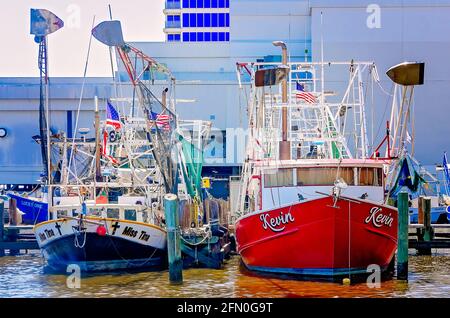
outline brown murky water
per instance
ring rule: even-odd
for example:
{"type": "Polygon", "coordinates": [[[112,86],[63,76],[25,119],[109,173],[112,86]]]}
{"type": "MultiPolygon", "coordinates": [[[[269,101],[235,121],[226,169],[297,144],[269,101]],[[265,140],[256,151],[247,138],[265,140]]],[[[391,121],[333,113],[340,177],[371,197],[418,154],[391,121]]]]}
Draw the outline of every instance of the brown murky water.
{"type": "Polygon", "coordinates": [[[168,284],[168,272],[114,273],[83,277],[80,289],[69,289],[66,284],[67,276],[44,273],[42,258],[39,253],[10,257],[0,258],[0,297],[190,297],[194,298],[207,297],[427,297],[450,297],[450,250],[436,252],[431,256],[419,256],[411,255],[409,263],[410,269],[410,278],[408,283],[393,279],[381,283],[381,288],[370,288],[364,283],[355,284],[348,286],[337,283],[327,282],[313,282],[283,279],[268,277],[259,277],[249,273],[240,266],[239,256],[235,256],[228,262],[223,270],[191,269],[183,271],[184,283],[178,287],[168,284]]]}

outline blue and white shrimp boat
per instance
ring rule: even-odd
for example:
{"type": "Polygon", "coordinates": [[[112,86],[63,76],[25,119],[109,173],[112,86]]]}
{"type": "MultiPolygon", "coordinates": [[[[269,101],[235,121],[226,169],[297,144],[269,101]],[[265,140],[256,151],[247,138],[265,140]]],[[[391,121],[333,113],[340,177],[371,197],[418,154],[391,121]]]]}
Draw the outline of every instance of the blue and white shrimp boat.
{"type": "Polygon", "coordinates": [[[51,220],[37,224],[34,228],[34,232],[48,268],[57,271],[66,271],[69,266],[78,266],[80,270],[88,272],[146,268],[153,269],[164,269],[166,265],[166,231],[161,227],[149,222],[149,214],[145,205],[133,204],[97,204],[94,202],[80,205],[54,205],[51,220]]]}

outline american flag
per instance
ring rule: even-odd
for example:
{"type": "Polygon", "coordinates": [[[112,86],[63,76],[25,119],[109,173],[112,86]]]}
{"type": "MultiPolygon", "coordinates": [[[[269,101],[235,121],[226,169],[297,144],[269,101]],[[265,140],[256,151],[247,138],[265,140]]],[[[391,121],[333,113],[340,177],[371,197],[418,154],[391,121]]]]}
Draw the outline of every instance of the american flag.
{"type": "Polygon", "coordinates": [[[444,152],[443,163],[443,170],[445,178],[444,179],[445,185],[445,189],[447,193],[447,195],[450,195],[450,173],[448,167],[447,157],[446,152],[444,152]]]}
{"type": "Polygon", "coordinates": [[[103,131],[102,151],[102,155],[106,158],[110,160],[113,164],[117,164],[119,163],[117,159],[110,155],[110,150],[108,146],[108,145],[109,134],[107,130],[103,131]]]}
{"type": "Polygon", "coordinates": [[[120,120],[120,115],[112,105],[108,99],[107,104],[107,116],[106,125],[108,125],[112,126],[117,130],[121,129],[122,128],[122,124],[120,120]]]}
{"type": "Polygon", "coordinates": [[[297,99],[301,99],[308,103],[312,104],[317,102],[317,100],[315,96],[311,93],[310,92],[306,92],[305,89],[304,84],[297,82],[296,84],[296,88],[297,92],[296,93],[296,97],[297,99]]]}
{"type": "Polygon", "coordinates": [[[163,114],[159,114],[152,111],[150,113],[151,118],[150,119],[155,121],[156,124],[158,128],[161,128],[165,130],[169,130],[170,128],[170,115],[163,114]]]}

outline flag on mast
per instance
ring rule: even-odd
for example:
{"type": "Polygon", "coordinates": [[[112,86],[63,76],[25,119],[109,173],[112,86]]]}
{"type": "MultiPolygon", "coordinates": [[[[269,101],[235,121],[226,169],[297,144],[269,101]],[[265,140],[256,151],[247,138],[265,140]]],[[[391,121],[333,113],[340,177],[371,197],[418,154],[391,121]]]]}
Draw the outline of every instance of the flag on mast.
{"type": "Polygon", "coordinates": [[[102,155],[106,158],[110,160],[114,164],[119,164],[118,160],[111,155],[114,151],[114,145],[109,145],[108,143],[109,141],[114,142],[117,138],[118,131],[122,129],[122,123],[120,119],[120,116],[118,112],[110,102],[111,101],[107,100],[106,115],[106,128],[103,132],[102,149],[102,155]]]}
{"type": "Polygon", "coordinates": [[[109,134],[106,130],[104,131],[103,131],[102,150],[102,155],[106,158],[110,160],[113,164],[117,164],[120,162],[110,154],[112,152],[109,146],[108,145],[109,134]]]}
{"type": "Polygon", "coordinates": [[[64,22],[61,19],[51,12],[45,9],[31,9],[30,33],[36,36],[41,37],[45,36],[58,30],[64,26],[64,22]]]}
{"type": "Polygon", "coordinates": [[[317,101],[316,97],[312,93],[305,91],[305,87],[303,83],[297,82],[296,84],[296,88],[297,92],[296,93],[296,97],[297,99],[301,99],[305,101],[307,103],[313,104],[317,102],[317,101]]]}
{"type": "Polygon", "coordinates": [[[120,120],[120,115],[110,102],[111,101],[107,100],[107,117],[106,124],[107,126],[111,126],[115,128],[115,130],[120,130],[122,127],[122,123],[120,120]]]}
{"type": "Polygon", "coordinates": [[[450,173],[448,168],[448,164],[446,152],[444,152],[443,163],[443,168],[444,176],[445,188],[448,196],[449,194],[450,196],[450,173]]]}
{"type": "Polygon", "coordinates": [[[150,113],[151,120],[155,121],[157,127],[161,129],[168,130],[170,130],[170,115],[163,114],[159,114],[152,111],[150,113]]]}

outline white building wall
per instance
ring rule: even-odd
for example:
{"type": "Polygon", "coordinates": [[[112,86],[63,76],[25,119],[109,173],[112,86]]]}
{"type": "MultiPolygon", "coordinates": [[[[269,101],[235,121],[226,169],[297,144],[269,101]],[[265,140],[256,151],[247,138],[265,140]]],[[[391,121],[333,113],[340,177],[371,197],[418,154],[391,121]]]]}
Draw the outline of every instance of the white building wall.
{"type": "MultiPolygon", "coordinates": [[[[320,61],[321,46],[320,39],[323,34],[325,60],[359,60],[374,61],[378,67],[382,84],[387,91],[391,91],[392,83],[384,73],[388,68],[404,61],[425,61],[425,85],[416,88],[414,102],[416,129],[416,157],[425,164],[432,164],[441,161],[443,150],[449,150],[449,140],[450,130],[447,101],[450,100],[450,64],[449,60],[450,44],[450,24],[448,23],[450,15],[450,0],[424,1],[419,0],[403,1],[397,0],[367,1],[343,0],[339,1],[325,0],[311,0],[311,32],[313,60],[320,61]],[[367,21],[374,11],[367,12],[368,4],[377,3],[380,8],[380,28],[368,28],[367,21]],[[323,22],[321,25],[321,11],[323,22]]],[[[375,106],[375,122],[380,124],[387,119],[383,115],[389,102],[390,97],[378,91],[378,102],[375,106]]],[[[378,136],[378,142],[383,138],[384,128],[378,136]]],[[[375,132],[380,131],[377,125],[375,132]]],[[[371,122],[370,111],[368,121],[371,122]]]]}
{"type": "MultiPolygon", "coordinates": [[[[188,102],[179,102],[178,108],[181,118],[211,120],[217,129],[228,131],[225,165],[235,165],[242,161],[243,144],[233,137],[232,128],[245,127],[247,121],[245,99],[239,97],[235,71],[236,62],[254,61],[269,55],[280,55],[280,50],[271,44],[275,39],[287,42],[291,59],[305,60],[305,48],[315,61],[320,60],[320,38],[323,33],[325,47],[324,54],[326,60],[374,60],[378,66],[383,86],[390,92],[391,84],[383,72],[389,67],[405,60],[426,61],[425,85],[416,89],[415,107],[416,113],[416,147],[418,159],[427,164],[439,162],[442,151],[448,148],[449,129],[446,103],[450,98],[450,64],[448,60],[450,49],[450,23],[450,0],[379,0],[375,2],[381,7],[381,28],[369,29],[366,23],[370,13],[366,12],[367,6],[373,1],[354,0],[230,0],[230,42],[196,43],[134,43],[138,47],[151,56],[168,65],[177,77],[177,98],[188,102]],[[320,22],[320,12],[323,12],[323,28],[320,22]]],[[[37,117],[38,101],[38,79],[0,79],[0,127],[7,127],[9,134],[7,138],[0,139],[0,183],[33,183],[40,174],[40,148],[30,137],[39,134],[37,117]]],[[[55,120],[59,129],[66,129],[67,111],[71,110],[75,114],[78,104],[81,79],[52,79],[52,104],[55,120]]],[[[93,118],[92,97],[97,94],[102,98],[113,97],[113,88],[106,79],[88,79],[83,104],[86,110],[81,117],[81,127],[91,127],[93,118]]],[[[376,115],[375,122],[381,122],[390,97],[380,93],[373,110],[376,115]]],[[[342,79],[331,75],[327,77],[333,90],[342,87],[342,79]]],[[[383,125],[374,129],[382,139],[384,130],[383,125]]]]}

